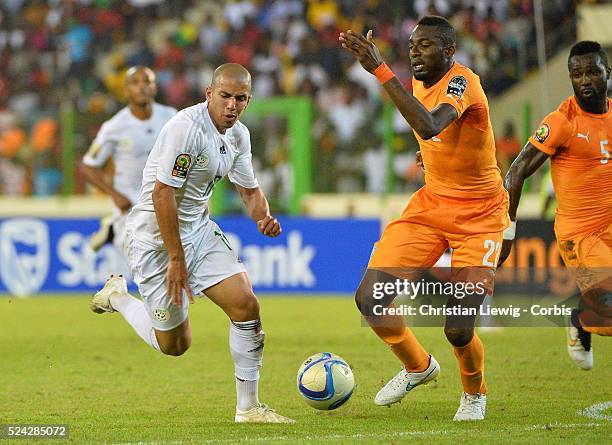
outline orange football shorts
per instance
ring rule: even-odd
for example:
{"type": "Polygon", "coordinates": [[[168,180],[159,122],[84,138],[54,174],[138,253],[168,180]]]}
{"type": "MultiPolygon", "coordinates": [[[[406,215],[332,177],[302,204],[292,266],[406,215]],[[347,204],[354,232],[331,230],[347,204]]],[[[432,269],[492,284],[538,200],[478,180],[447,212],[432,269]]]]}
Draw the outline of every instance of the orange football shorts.
{"type": "Polygon", "coordinates": [[[453,249],[451,266],[455,268],[472,267],[495,269],[500,251],[503,230],[509,225],[508,208],[508,194],[503,188],[493,197],[472,199],[443,196],[430,193],[425,185],[414,194],[400,217],[388,224],[378,242],[375,243],[368,267],[376,269],[397,268],[431,268],[449,246],[453,249]]]}

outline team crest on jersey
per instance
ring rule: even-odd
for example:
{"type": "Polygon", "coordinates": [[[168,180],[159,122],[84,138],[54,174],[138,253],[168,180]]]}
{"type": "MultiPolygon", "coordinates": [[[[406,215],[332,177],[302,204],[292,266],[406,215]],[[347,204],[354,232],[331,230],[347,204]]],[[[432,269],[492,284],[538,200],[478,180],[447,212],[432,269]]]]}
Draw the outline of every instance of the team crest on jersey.
{"type": "Polygon", "coordinates": [[[544,143],[545,141],[548,137],[550,133],[549,125],[545,124],[541,124],[543,125],[536,131],[534,136],[535,140],[539,142],[540,143],[544,143]]]}
{"type": "Polygon", "coordinates": [[[160,322],[166,322],[170,319],[170,315],[168,309],[158,308],[153,310],[153,314],[156,319],[160,322]]]}
{"type": "Polygon", "coordinates": [[[172,172],[172,176],[185,179],[191,163],[191,155],[183,153],[178,155],[175,162],[172,172]]]}
{"type": "Polygon", "coordinates": [[[195,165],[198,167],[203,168],[207,167],[209,163],[209,157],[204,153],[197,156],[195,161],[195,165]]]}
{"type": "Polygon", "coordinates": [[[219,150],[220,150],[220,154],[225,154],[227,153],[227,149],[226,151],[225,145],[222,145],[219,150]]]}
{"type": "Polygon", "coordinates": [[[451,94],[456,96],[461,99],[467,87],[467,81],[465,77],[461,76],[454,76],[449,82],[447,90],[447,94],[451,94]]]}

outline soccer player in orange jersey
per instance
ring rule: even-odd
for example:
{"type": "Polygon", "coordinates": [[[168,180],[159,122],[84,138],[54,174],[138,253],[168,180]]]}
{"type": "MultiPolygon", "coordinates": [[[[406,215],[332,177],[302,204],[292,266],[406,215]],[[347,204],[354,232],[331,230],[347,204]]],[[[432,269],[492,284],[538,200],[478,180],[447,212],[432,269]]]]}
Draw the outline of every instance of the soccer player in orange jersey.
{"type": "Polygon", "coordinates": [[[606,96],[608,80],[611,72],[606,53],[597,42],[583,41],[572,46],[568,60],[569,75],[575,95],[565,100],[556,110],[545,117],[537,131],[532,135],[506,175],[505,184],[510,196],[509,216],[513,222],[511,228],[505,233],[499,262],[500,266],[510,253],[516,225],[516,214],[524,180],[531,175],[550,157],[553,182],[558,204],[555,222],[555,232],[560,253],[566,266],[574,271],[582,296],[579,308],[573,310],[569,322],[568,352],[572,359],[585,371],[593,367],[591,333],[612,336],[612,194],[609,190],[612,179],[612,101],[606,96]]]}
{"type": "MultiPolygon", "coordinates": [[[[386,65],[372,39],[372,30],[365,37],[349,31],[340,34],[340,42],[360,63],[364,69],[376,76],[398,109],[413,129],[418,140],[425,171],[425,186],[415,193],[400,218],[389,224],[376,244],[355,298],[358,307],[376,334],[387,344],[403,364],[402,370],[377,393],[375,404],[388,405],[400,401],[410,390],[435,378],[440,370],[438,363],[417,340],[401,315],[376,313],[376,305],[391,307],[394,295],[387,295],[381,300],[375,291],[383,283],[393,282],[398,277],[415,276],[413,272],[433,266],[448,247],[453,248],[452,261],[453,270],[462,273],[465,281],[480,281],[486,284],[488,293],[492,291],[495,269],[503,232],[508,225],[508,199],[496,161],[493,130],[490,123],[488,102],[477,75],[453,59],[456,48],[455,30],[445,18],[428,15],[419,21],[409,40],[411,65],[414,73],[413,94],[409,93],[386,65]]],[[[454,420],[483,420],[485,415],[487,391],[484,376],[484,348],[474,329],[475,317],[468,317],[457,324],[447,315],[444,331],[458,360],[463,388],[463,394],[454,420]]],[[[464,303],[473,307],[480,307],[485,294],[480,293],[464,303]]]]}

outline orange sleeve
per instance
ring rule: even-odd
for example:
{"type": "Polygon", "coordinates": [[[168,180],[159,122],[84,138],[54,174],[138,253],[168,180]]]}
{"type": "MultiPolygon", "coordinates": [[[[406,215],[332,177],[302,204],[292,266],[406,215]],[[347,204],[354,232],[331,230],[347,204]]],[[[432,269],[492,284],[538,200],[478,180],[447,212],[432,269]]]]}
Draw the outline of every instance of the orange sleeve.
{"type": "Polygon", "coordinates": [[[529,138],[529,142],[542,152],[550,155],[554,155],[558,147],[562,146],[571,136],[572,132],[571,125],[565,115],[558,111],[550,113],[543,121],[533,135],[529,138]]]}
{"type": "Polygon", "coordinates": [[[480,97],[481,88],[477,77],[468,75],[466,77],[463,73],[454,75],[446,84],[441,86],[445,90],[439,101],[438,105],[445,103],[453,106],[456,110],[459,118],[470,106],[484,101],[480,97]]]}

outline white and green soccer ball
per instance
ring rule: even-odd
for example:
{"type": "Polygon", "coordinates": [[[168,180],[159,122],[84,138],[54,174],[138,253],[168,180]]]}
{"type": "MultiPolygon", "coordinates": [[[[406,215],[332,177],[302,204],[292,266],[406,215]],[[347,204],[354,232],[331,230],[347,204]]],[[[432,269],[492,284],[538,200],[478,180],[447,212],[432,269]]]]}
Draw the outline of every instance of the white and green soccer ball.
{"type": "Polygon", "coordinates": [[[311,356],[303,362],[298,371],[297,378],[297,387],[304,401],[315,409],[324,410],[332,410],[339,407],[349,400],[353,392],[355,385],[354,377],[350,367],[340,356],[327,352],[322,352],[311,356]]]}

